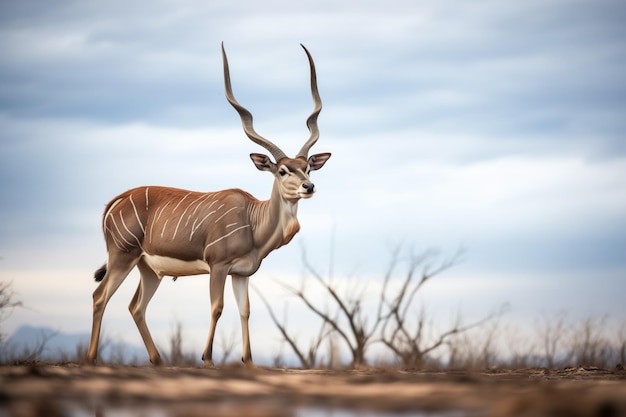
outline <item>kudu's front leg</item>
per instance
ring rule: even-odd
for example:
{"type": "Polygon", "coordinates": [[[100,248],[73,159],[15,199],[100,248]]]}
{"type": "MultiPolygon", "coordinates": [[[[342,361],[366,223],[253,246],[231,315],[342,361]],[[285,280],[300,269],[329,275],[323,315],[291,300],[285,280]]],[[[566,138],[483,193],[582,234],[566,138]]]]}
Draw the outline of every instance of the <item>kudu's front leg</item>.
{"type": "Polygon", "coordinates": [[[254,365],[252,360],[250,344],[249,329],[249,325],[248,325],[250,313],[250,309],[248,289],[249,283],[249,277],[243,276],[232,275],[232,284],[233,290],[237,303],[240,315],[242,332],[242,346],[243,350],[242,355],[242,362],[248,367],[253,367],[254,365]]]}
{"type": "Polygon", "coordinates": [[[224,304],[224,289],[227,272],[226,268],[222,267],[213,267],[212,265],[210,275],[210,288],[211,310],[211,321],[208,339],[202,357],[205,366],[213,367],[214,365],[212,358],[213,345],[216,328],[217,323],[222,313],[224,304]]]}

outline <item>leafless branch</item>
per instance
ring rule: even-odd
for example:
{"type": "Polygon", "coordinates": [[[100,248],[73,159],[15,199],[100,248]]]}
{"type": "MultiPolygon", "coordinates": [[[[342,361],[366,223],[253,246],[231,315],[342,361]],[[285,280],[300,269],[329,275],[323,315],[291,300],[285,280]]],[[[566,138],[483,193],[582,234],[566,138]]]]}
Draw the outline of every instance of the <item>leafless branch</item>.
{"type": "MultiPolygon", "coordinates": [[[[4,321],[11,313],[15,308],[19,307],[23,307],[23,302],[15,300],[15,294],[11,287],[11,282],[0,282],[0,323],[4,321]]],[[[4,335],[0,332],[0,344],[4,339],[4,335]]]]}
{"type": "Polygon", "coordinates": [[[300,362],[304,368],[312,368],[314,365],[309,360],[306,355],[304,355],[298,346],[294,338],[290,336],[287,331],[286,326],[280,323],[274,313],[270,305],[266,299],[256,286],[251,285],[253,289],[259,296],[266,307],[268,311],[273,322],[279,330],[284,339],[289,345],[298,358],[300,362]]]}
{"type": "MultiPolygon", "coordinates": [[[[0,360],[5,363],[29,363],[43,360],[43,355],[46,350],[48,344],[51,339],[58,335],[58,331],[41,330],[38,333],[33,343],[25,344],[21,346],[4,346],[0,354],[0,360]]],[[[12,344],[9,341],[8,344],[12,344]]]]}
{"type": "Polygon", "coordinates": [[[173,366],[187,366],[195,364],[194,355],[189,352],[184,352],[183,345],[183,337],[182,324],[178,319],[175,324],[175,328],[169,338],[169,352],[166,356],[170,365],[173,366]]]}

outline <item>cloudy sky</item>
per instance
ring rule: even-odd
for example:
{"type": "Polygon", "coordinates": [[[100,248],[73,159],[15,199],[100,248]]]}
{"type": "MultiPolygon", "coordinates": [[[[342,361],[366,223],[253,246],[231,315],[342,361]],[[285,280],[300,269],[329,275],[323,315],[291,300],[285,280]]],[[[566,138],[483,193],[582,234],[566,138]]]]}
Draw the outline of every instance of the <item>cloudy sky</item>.
{"type": "MultiPolygon", "coordinates": [[[[626,91],[626,6],[621,0],[531,0],[522,2],[433,0],[341,1],[132,1],[24,0],[0,2],[0,279],[10,282],[28,309],[17,310],[3,326],[9,332],[23,324],[46,325],[71,333],[90,330],[92,273],[107,258],[99,222],[105,204],[120,192],[138,185],[162,185],[209,191],[238,186],[265,200],[270,195],[272,176],[256,170],[247,154],[263,151],[243,135],[238,116],[224,99],[220,44],[223,40],[229,55],[234,91],[239,101],[253,112],[257,130],[293,155],[309,135],[304,122],[312,109],[306,57],[298,43],[306,44],[316,62],[323,109],[319,121],[322,136],[313,151],[334,153],[327,165],[312,176],[319,193],[299,205],[300,233],[291,244],[270,255],[252,282],[270,298],[279,313],[298,304],[274,285],[275,278],[299,284],[304,275],[300,254],[305,247],[312,264],[339,283],[346,277],[367,283],[366,296],[374,297],[395,245],[416,251],[437,248],[445,258],[465,247],[464,261],[441,276],[424,293],[423,302],[445,319],[458,310],[472,318],[509,303],[511,317],[528,318],[565,311],[575,315],[603,315],[626,320],[626,91]]],[[[190,348],[199,352],[205,339],[209,313],[206,277],[191,277],[162,285],[147,312],[156,339],[162,341],[176,319],[189,331],[190,348]]],[[[111,301],[103,324],[108,335],[142,343],[126,307],[138,282],[133,273],[111,301]]],[[[272,352],[279,340],[258,297],[252,295],[252,347],[272,352]]],[[[238,331],[235,305],[228,290],[222,332],[238,331]]],[[[290,324],[304,319],[294,312],[290,324]]],[[[325,302],[311,284],[311,294],[325,302]]]]}

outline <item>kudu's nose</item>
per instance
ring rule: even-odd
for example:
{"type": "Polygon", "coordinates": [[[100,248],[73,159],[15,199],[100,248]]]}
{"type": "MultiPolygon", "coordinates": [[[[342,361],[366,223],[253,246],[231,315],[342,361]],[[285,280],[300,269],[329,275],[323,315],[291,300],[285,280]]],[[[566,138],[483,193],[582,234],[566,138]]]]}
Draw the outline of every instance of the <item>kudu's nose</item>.
{"type": "Polygon", "coordinates": [[[314,191],[314,184],[312,183],[305,183],[302,185],[304,189],[305,189],[307,193],[313,193],[314,191]]]}

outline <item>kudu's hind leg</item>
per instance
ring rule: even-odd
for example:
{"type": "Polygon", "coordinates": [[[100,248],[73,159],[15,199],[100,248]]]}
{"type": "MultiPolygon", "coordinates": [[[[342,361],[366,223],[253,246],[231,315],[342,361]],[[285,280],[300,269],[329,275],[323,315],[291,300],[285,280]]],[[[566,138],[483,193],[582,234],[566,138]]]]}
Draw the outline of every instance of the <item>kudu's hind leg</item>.
{"type": "Polygon", "coordinates": [[[163,363],[157,348],[154,343],[146,323],[145,316],[146,309],[149,302],[160,285],[161,280],[153,270],[142,260],[137,264],[141,275],[140,282],[129,307],[131,313],[143,340],[149,355],[151,363],[155,365],[160,365],[163,363]]]}
{"type": "Polygon", "coordinates": [[[122,253],[117,255],[109,256],[106,267],[107,269],[102,281],[93,293],[93,317],[91,337],[86,359],[87,363],[95,364],[98,356],[98,349],[102,320],[106,305],[112,296],[138,261],[138,257],[127,253],[122,253]]]}

